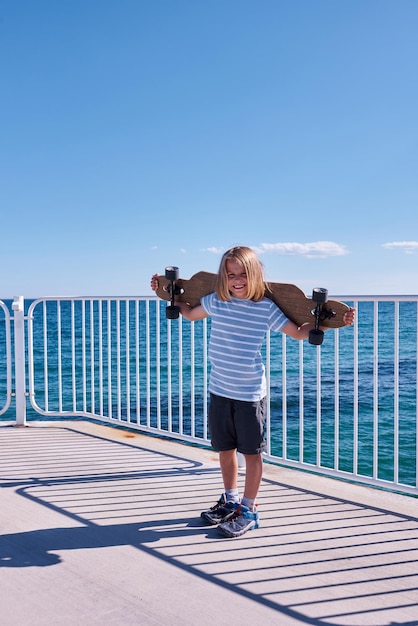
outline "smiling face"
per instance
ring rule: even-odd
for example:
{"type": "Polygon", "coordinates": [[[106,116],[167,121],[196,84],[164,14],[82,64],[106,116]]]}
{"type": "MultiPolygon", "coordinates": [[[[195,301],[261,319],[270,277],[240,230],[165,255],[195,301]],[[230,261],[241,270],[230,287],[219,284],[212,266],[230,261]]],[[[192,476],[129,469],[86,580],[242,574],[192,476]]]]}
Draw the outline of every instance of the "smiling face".
{"type": "Polygon", "coordinates": [[[216,282],[215,290],[220,300],[224,302],[228,301],[233,297],[243,299],[247,299],[257,302],[263,299],[265,295],[266,286],[264,280],[263,267],[256,254],[252,249],[244,246],[236,246],[226,251],[223,255],[220,264],[216,282]]]}
{"type": "Polygon", "coordinates": [[[242,264],[233,259],[228,259],[226,262],[226,267],[228,283],[228,287],[229,291],[233,297],[243,299],[247,298],[248,291],[247,284],[247,275],[244,268],[242,264]]]}

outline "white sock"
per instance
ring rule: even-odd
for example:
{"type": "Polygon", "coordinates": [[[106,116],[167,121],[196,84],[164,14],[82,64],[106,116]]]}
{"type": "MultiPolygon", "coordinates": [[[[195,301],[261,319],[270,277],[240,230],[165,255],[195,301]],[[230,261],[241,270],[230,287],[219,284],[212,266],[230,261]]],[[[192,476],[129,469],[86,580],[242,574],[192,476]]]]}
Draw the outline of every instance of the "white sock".
{"type": "Polygon", "coordinates": [[[228,502],[232,502],[234,503],[239,502],[240,498],[239,497],[239,493],[238,489],[226,489],[225,492],[226,501],[228,502]]]}
{"type": "Polygon", "coordinates": [[[251,512],[255,512],[257,507],[256,508],[256,504],[255,499],[251,499],[244,496],[241,503],[248,508],[251,512]]]}

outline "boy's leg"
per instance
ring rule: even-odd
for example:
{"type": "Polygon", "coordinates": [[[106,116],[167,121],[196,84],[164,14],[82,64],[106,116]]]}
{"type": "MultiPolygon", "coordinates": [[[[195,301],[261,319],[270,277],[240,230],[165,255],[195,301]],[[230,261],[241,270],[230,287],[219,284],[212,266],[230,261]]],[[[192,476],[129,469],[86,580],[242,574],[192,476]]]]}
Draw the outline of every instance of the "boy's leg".
{"type": "Polygon", "coordinates": [[[256,504],[256,499],[259,489],[262,477],[263,462],[261,454],[244,455],[246,460],[246,472],[244,496],[240,504],[236,509],[234,514],[230,519],[223,522],[218,526],[219,532],[223,535],[234,538],[243,535],[249,530],[259,527],[259,519],[256,504]]]}
{"type": "Polygon", "coordinates": [[[219,459],[225,492],[220,498],[216,504],[207,511],[202,511],[201,516],[206,522],[214,525],[222,523],[228,520],[233,516],[235,511],[239,504],[237,484],[238,476],[238,462],[236,450],[219,451],[219,459]],[[233,495],[231,492],[235,492],[233,495]]]}
{"type": "Polygon", "coordinates": [[[237,489],[238,473],[238,460],[235,448],[234,450],[230,450],[224,451],[219,452],[219,459],[222,476],[225,490],[232,490],[237,489]]]}
{"type": "Polygon", "coordinates": [[[215,505],[208,510],[201,513],[201,517],[209,524],[219,524],[231,518],[239,502],[239,495],[237,487],[238,479],[238,461],[236,451],[237,442],[234,421],[233,400],[215,395],[211,393],[208,418],[213,449],[218,450],[220,467],[225,490],[215,505]]]}
{"type": "Polygon", "coordinates": [[[246,465],[245,485],[244,492],[244,497],[254,501],[256,500],[262,479],[263,467],[262,454],[253,454],[251,455],[245,455],[246,465]]]}

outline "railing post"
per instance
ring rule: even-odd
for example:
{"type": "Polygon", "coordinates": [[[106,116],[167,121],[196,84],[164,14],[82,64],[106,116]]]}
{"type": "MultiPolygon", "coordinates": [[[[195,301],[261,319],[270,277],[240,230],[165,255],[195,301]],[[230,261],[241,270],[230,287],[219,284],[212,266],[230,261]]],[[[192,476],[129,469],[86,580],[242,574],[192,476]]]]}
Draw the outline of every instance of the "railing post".
{"type": "Polygon", "coordinates": [[[12,304],[12,308],[14,312],[14,332],[15,366],[15,391],[16,413],[16,425],[23,426],[26,424],[26,379],[25,356],[25,342],[24,319],[24,300],[23,296],[15,296],[12,304]]]}

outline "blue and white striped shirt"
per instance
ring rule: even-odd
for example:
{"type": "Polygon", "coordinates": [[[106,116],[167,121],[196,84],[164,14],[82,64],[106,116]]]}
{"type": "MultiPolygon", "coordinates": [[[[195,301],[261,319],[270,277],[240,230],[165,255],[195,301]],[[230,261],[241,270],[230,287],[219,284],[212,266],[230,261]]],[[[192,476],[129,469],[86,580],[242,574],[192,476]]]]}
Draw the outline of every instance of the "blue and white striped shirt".
{"type": "Polygon", "coordinates": [[[201,304],[207,314],[212,318],[209,348],[209,356],[211,367],[209,386],[209,391],[220,396],[246,401],[258,401],[266,395],[266,387],[265,370],[261,355],[261,347],[268,330],[279,331],[284,327],[289,320],[273,301],[267,298],[257,302],[246,299],[233,298],[229,301],[223,301],[219,299],[215,292],[202,298],[201,304]]]}

